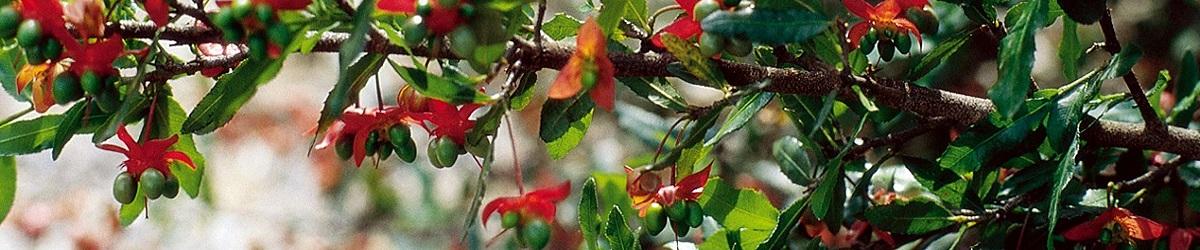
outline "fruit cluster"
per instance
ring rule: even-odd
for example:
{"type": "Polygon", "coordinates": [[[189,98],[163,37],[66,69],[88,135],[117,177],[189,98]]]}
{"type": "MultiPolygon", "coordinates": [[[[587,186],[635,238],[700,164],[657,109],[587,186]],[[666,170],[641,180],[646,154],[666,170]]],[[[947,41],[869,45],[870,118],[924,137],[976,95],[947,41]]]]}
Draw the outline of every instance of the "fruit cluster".
{"type": "MultiPolygon", "coordinates": [[[[753,44],[749,41],[734,37],[726,37],[708,32],[703,32],[699,38],[699,46],[701,54],[707,56],[713,56],[717,55],[723,51],[733,56],[740,57],[747,56],[752,52],[753,44]]],[[[696,22],[699,22],[709,15],[718,11],[734,11],[738,9],[748,7],[740,0],[701,0],[694,6],[693,17],[696,22]]]]}
{"type": "Polygon", "coordinates": [[[650,204],[642,218],[643,225],[651,235],[658,235],[665,227],[669,221],[676,235],[686,235],[691,228],[698,227],[702,224],[704,215],[702,208],[698,202],[690,200],[680,200],[665,206],[657,201],[650,204]]]}
{"type": "Polygon", "coordinates": [[[122,172],[116,176],[113,186],[113,194],[117,201],[123,204],[129,204],[134,201],[139,190],[147,198],[151,200],[161,197],[165,197],[169,199],[176,197],[179,191],[179,182],[175,178],[167,176],[156,169],[150,168],[142,172],[140,176],[134,177],[130,172],[122,172]]]}
{"type": "MultiPolygon", "coordinates": [[[[396,124],[388,128],[370,132],[364,142],[365,151],[367,156],[378,156],[381,160],[385,160],[391,157],[393,151],[398,158],[406,162],[414,162],[416,155],[416,148],[415,143],[411,137],[411,132],[408,126],[403,124],[396,124]]],[[[343,137],[337,142],[335,150],[338,156],[343,159],[348,161],[352,156],[356,137],[350,134],[343,137]]]]}
{"type": "MultiPolygon", "coordinates": [[[[912,36],[920,36],[921,34],[914,33],[900,30],[893,27],[889,27],[884,29],[871,28],[869,32],[860,40],[858,46],[862,51],[863,54],[870,54],[874,49],[878,49],[880,58],[885,61],[889,61],[893,59],[895,53],[898,52],[903,55],[909,53],[913,44],[913,40],[912,36]]],[[[905,17],[914,23],[921,32],[928,34],[936,32],[939,25],[935,15],[928,9],[911,8],[906,10],[905,17]]]]}
{"type": "Polygon", "coordinates": [[[246,0],[237,0],[230,5],[224,7],[212,17],[213,23],[222,31],[223,37],[226,41],[236,43],[245,43],[251,58],[262,59],[267,57],[276,58],[282,53],[282,49],[289,45],[293,37],[293,31],[285,24],[279,20],[276,10],[270,3],[256,3],[246,0]]]}
{"type": "Polygon", "coordinates": [[[30,64],[40,64],[47,61],[56,60],[62,56],[63,50],[63,44],[54,39],[46,39],[49,37],[42,28],[40,23],[32,19],[23,19],[20,13],[12,6],[5,6],[0,9],[0,38],[7,39],[16,38],[19,45],[25,52],[26,58],[30,64]]]}
{"type": "Polygon", "coordinates": [[[428,40],[445,36],[449,39],[451,51],[461,57],[470,58],[479,43],[479,39],[469,25],[462,25],[477,14],[476,7],[468,0],[418,0],[415,15],[407,18],[401,27],[401,31],[408,46],[416,46],[428,40]]]}
{"type": "Polygon", "coordinates": [[[551,235],[551,228],[549,224],[541,219],[537,218],[523,218],[519,212],[512,211],[502,214],[502,227],[506,229],[516,229],[518,243],[532,249],[543,249],[548,243],[551,235]]]}

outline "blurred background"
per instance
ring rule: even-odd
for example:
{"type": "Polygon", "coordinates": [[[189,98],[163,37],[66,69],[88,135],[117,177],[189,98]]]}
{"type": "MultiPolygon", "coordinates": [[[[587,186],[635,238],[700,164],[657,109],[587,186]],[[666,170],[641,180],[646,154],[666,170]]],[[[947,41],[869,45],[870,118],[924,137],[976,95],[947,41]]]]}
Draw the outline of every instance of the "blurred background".
{"type": "MultiPolygon", "coordinates": [[[[74,138],[58,161],[52,161],[49,152],[18,157],[17,199],[8,219],[0,223],[0,249],[142,249],[146,248],[267,249],[455,249],[487,243],[501,231],[496,227],[465,229],[467,219],[478,220],[478,214],[467,214],[480,168],[465,155],[454,168],[434,169],[424,157],[425,133],[415,133],[420,152],[418,160],[410,165],[394,159],[356,168],[350,162],[338,160],[331,150],[307,150],[324,97],[337,79],[335,54],[292,55],[278,78],[263,87],[228,125],[214,133],[196,137],[208,163],[200,198],[158,199],[151,203],[147,216],[122,229],[115,216],[118,205],[112,197],[112,181],[124,156],[95,148],[85,137],[74,138]]],[[[517,195],[512,164],[518,161],[523,168],[528,190],[571,180],[574,195],[560,204],[553,248],[575,248],[579,241],[575,212],[579,187],[593,172],[619,174],[627,161],[652,155],[662,133],[678,118],[618,87],[619,102],[614,112],[597,112],[584,141],[564,159],[551,162],[538,135],[538,117],[544,94],[536,97],[529,108],[511,114],[512,124],[504,124],[495,145],[496,160],[487,182],[485,202],[496,197],[517,195]],[[503,129],[511,125],[515,139],[503,129]],[[515,153],[508,141],[515,141],[515,153]]],[[[1145,54],[1135,70],[1143,84],[1153,84],[1157,70],[1176,70],[1180,56],[1200,44],[1195,1],[1171,0],[1110,1],[1122,42],[1141,46],[1145,54]]],[[[739,186],[761,189],[779,207],[802,191],[780,174],[770,153],[770,143],[794,130],[786,115],[772,104],[746,129],[727,139],[713,153],[725,167],[719,175],[739,186]]],[[[921,80],[923,84],[981,97],[996,79],[995,43],[986,39],[975,39],[948,64],[921,80]]],[[[1037,34],[1038,50],[1034,74],[1040,86],[1058,86],[1072,79],[1063,79],[1056,49],[1061,33],[1061,21],[1037,34]]],[[[929,52],[942,37],[970,27],[960,8],[936,1],[935,9],[942,22],[940,34],[926,38],[922,51],[929,52]]],[[[190,110],[214,83],[200,77],[189,77],[172,81],[177,100],[190,110]]],[[[920,191],[905,171],[887,167],[877,177],[876,183],[895,183],[892,188],[902,194],[920,191]]],[[[566,13],[581,19],[596,11],[584,0],[550,0],[549,13],[566,13]]],[[[929,133],[908,145],[912,154],[936,156],[940,151],[927,150],[945,144],[946,132],[929,133]]],[[[691,105],[705,105],[722,97],[720,92],[675,82],[691,105]]],[[[386,64],[378,79],[386,104],[392,104],[402,81],[386,64]]],[[[13,114],[29,106],[0,94],[0,115],[13,114]]],[[[1102,40],[1098,26],[1080,26],[1079,37],[1086,44],[1102,40]]],[[[1079,70],[1084,73],[1109,58],[1100,52],[1087,54],[1079,70]]],[[[543,93],[557,71],[539,71],[539,93],[543,93]]],[[[374,88],[367,88],[361,93],[364,106],[377,105],[374,88]]],[[[669,0],[648,0],[650,11],[673,3],[669,0]]],[[[1110,80],[1105,92],[1124,92],[1123,84],[1110,80]]],[[[490,248],[504,247],[510,234],[503,234],[490,248]]],[[[826,9],[841,11],[840,1],[825,1],[826,9]]],[[[668,23],[674,13],[659,18],[657,28],[668,23]]],[[[63,113],[65,107],[56,107],[47,113],[63,113]]],[[[892,64],[913,63],[903,58],[892,64]]],[[[884,66],[884,75],[890,69],[904,66],[884,66]]]]}

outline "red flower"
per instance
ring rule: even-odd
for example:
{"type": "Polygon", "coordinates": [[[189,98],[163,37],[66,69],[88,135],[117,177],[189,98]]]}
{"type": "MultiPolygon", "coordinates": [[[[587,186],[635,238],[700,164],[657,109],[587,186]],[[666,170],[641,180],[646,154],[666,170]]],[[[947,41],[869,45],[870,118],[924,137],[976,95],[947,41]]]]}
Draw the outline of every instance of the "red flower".
{"type": "Polygon", "coordinates": [[[312,3],[312,0],[254,0],[253,3],[258,4],[266,4],[270,6],[275,10],[302,10],[312,3]]]}
{"type": "Polygon", "coordinates": [[[852,48],[857,48],[860,42],[861,38],[867,34],[871,28],[882,31],[896,32],[900,35],[906,35],[910,34],[915,35],[919,43],[921,43],[921,38],[920,33],[915,24],[901,15],[904,10],[910,8],[919,8],[923,6],[929,5],[928,0],[885,0],[876,5],[872,6],[864,0],[843,0],[843,3],[850,12],[864,20],[853,25],[847,34],[852,48]]]}
{"type": "Polygon", "coordinates": [[[353,156],[356,166],[360,166],[366,155],[366,149],[365,145],[369,134],[374,131],[381,131],[390,127],[396,124],[405,123],[412,123],[411,117],[415,114],[406,113],[395,107],[386,107],[382,109],[375,108],[361,109],[350,109],[344,112],[337,121],[336,120],[320,143],[315,146],[316,149],[322,149],[331,146],[347,136],[352,136],[353,140],[353,156]]]}
{"type": "Polygon", "coordinates": [[[164,0],[146,0],[143,5],[151,20],[155,23],[157,27],[163,27],[167,25],[169,21],[169,9],[167,5],[164,0]]]}
{"type": "Polygon", "coordinates": [[[75,61],[70,65],[70,71],[82,76],[85,72],[90,71],[102,76],[116,74],[118,73],[113,63],[124,51],[124,45],[120,35],[113,35],[108,38],[92,44],[85,44],[81,45],[74,42],[66,43],[67,54],[75,61]]]}
{"type": "Polygon", "coordinates": [[[416,0],[381,0],[377,2],[377,9],[384,12],[392,12],[406,14],[410,14],[415,13],[416,0]]]}
{"type": "Polygon", "coordinates": [[[436,138],[447,137],[460,145],[465,145],[466,135],[468,131],[474,127],[475,122],[469,119],[473,112],[481,106],[477,104],[465,104],[460,107],[435,99],[430,99],[426,104],[429,111],[423,114],[414,114],[413,117],[419,120],[427,121],[434,126],[432,129],[425,127],[431,136],[436,138]]]}
{"type": "Polygon", "coordinates": [[[1192,242],[1195,237],[1200,236],[1200,228],[1176,228],[1172,233],[1170,237],[1169,244],[1170,250],[1185,250],[1190,249],[1192,242]]]}
{"type": "Polygon", "coordinates": [[[122,142],[126,145],[126,148],[111,144],[100,145],[99,148],[106,150],[124,154],[128,158],[123,163],[125,170],[135,177],[140,177],[141,173],[147,169],[153,168],[165,174],[171,174],[167,164],[172,161],[182,163],[195,170],[195,165],[187,155],[179,151],[167,150],[178,141],[178,134],[166,139],[152,139],[139,143],[135,142],[123,125],[117,135],[122,142]]]}
{"type": "Polygon", "coordinates": [[[554,217],[556,213],[556,203],[565,199],[568,195],[570,191],[570,182],[568,181],[558,185],[536,190],[532,192],[519,196],[496,198],[485,205],[483,209],[482,220],[485,226],[493,213],[505,214],[509,212],[515,212],[519,213],[521,218],[533,218],[529,216],[536,216],[540,217],[548,222],[554,221],[554,217]]]}
{"type": "Polygon", "coordinates": [[[678,201],[696,201],[703,192],[703,188],[707,184],[709,175],[711,168],[711,164],[704,169],[685,177],[676,184],[663,186],[659,176],[652,173],[643,173],[635,177],[634,170],[628,167],[625,169],[627,176],[627,191],[632,199],[634,208],[639,209],[639,216],[645,216],[646,211],[651,204],[656,202],[664,206],[668,206],[678,201]]]}
{"type": "Polygon", "coordinates": [[[698,22],[693,18],[695,6],[699,0],[676,0],[677,4],[685,11],[685,14],[680,16],[673,22],[654,35],[652,39],[653,44],[661,48],[666,46],[661,42],[661,37],[663,33],[670,33],[684,40],[689,40],[697,38],[703,31],[699,22],[698,22]]]}
{"type": "Polygon", "coordinates": [[[1065,232],[1064,237],[1069,240],[1076,241],[1084,241],[1098,238],[1104,228],[1116,227],[1121,237],[1126,239],[1147,240],[1157,239],[1165,234],[1165,226],[1147,218],[1135,215],[1131,212],[1123,208],[1110,208],[1092,220],[1078,225],[1065,232]]]}
{"type": "Polygon", "coordinates": [[[612,110],[614,100],[615,68],[606,51],[606,38],[593,18],[590,18],[581,26],[577,40],[577,47],[568,62],[564,65],[549,92],[549,97],[555,99],[566,99],[574,97],[586,87],[592,88],[589,92],[594,102],[599,106],[607,110],[612,110]],[[592,74],[595,83],[585,83],[584,74],[592,74]]]}
{"type": "Polygon", "coordinates": [[[65,45],[74,43],[74,39],[68,32],[65,24],[63,7],[58,0],[21,0],[18,9],[24,18],[35,20],[39,23],[43,30],[65,45]]]}
{"type": "MultiPolygon", "coordinates": [[[[441,35],[451,32],[465,21],[459,13],[459,6],[441,6],[439,1],[429,1],[431,9],[424,21],[430,32],[436,35],[441,35]]],[[[416,11],[417,0],[381,0],[377,2],[377,9],[386,13],[396,13],[408,15],[413,15],[416,11]]]]}

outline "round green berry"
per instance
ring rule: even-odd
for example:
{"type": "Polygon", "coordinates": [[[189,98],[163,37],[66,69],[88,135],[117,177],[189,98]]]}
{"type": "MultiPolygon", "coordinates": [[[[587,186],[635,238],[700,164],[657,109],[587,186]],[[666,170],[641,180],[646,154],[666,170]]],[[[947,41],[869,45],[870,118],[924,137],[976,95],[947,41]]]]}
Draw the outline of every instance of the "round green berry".
{"type": "Polygon", "coordinates": [[[401,32],[405,41],[406,45],[411,47],[419,45],[429,34],[429,31],[422,16],[414,16],[407,19],[401,28],[401,32]]]}
{"type": "Polygon", "coordinates": [[[144,195],[150,199],[155,199],[159,197],[163,194],[163,189],[165,185],[166,179],[162,172],[153,168],[144,170],[138,180],[140,186],[139,187],[144,195]]]}
{"type": "Polygon", "coordinates": [[[43,35],[41,25],[35,20],[29,19],[22,22],[19,27],[17,33],[17,40],[19,45],[26,48],[31,47],[39,46],[43,35]]]}
{"type": "Polygon", "coordinates": [[[704,214],[702,209],[699,203],[695,201],[685,201],[687,212],[687,225],[691,227],[699,227],[703,222],[704,214]]]}
{"type": "Polygon", "coordinates": [[[699,45],[700,51],[702,55],[707,57],[715,55],[719,53],[725,48],[727,40],[725,37],[718,35],[710,33],[705,32],[700,35],[699,41],[699,45]]]}
{"type": "Polygon", "coordinates": [[[520,221],[520,216],[518,213],[514,212],[507,212],[502,215],[502,227],[507,229],[517,227],[520,221]]]}
{"type": "Polygon", "coordinates": [[[22,21],[22,18],[19,12],[18,12],[11,6],[5,6],[0,9],[0,39],[6,39],[13,38],[16,34],[18,28],[22,21]]]}
{"type": "Polygon", "coordinates": [[[701,0],[695,4],[693,11],[694,14],[693,19],[698,22],[702,20],[710,14],[720,10],[722,4],[717,1],[719,0],[701,0]]]}
{"type": "Polygon", "coordinates": [[[471,58],[478,44],[477,39],[473,31],[467,26],[460,26],[449,34],[451,43],[450,46],[452,52],[463,58],[471,58]]]}
{"type": "Polygon", "coordinates": [[[655,236],[662,232],[666,226],[667,220],[667,216],[664,215],[664,209],[661,203],[653,202],[647,207],[646,214],[643,218],[643,225],[650,234],[655,236]]]}
{"type": "Polygon", "coordinates": [[[77,78],[72,74],[68,72],[58,74],[55,78],[53,89],[53,95],[56,103],[61,104],[65,104],[77,100],[83,96],[83,91],[77,78]]]}
{"type": "Polygon", "coordinates": [[[549,242],[551,231],[550,225],[540,219],[534,219],[524,225],[520,233],[522,238],[530,249],[542,249],[546,247],[549,242]]]}
{"type": "Polygon", "coordinates": [[[440,137],[433,140],[429,146],[428,153],[431,163],[438,168],[446,168],[454,165],[458,157],[460,149],[458,144],[449,138],[444,137],[440,137]]]}
{"type": "Polygon", "coordinates": [[[121,172],[115,177],[113,188],[113,194],[115,199],[122,204],[130,204],[135,199],[137,188],[134,178],[127,172],[121,172]]]}
{"type": "Polygon", "coordinates": [[[344,160],[348,159],[352,156],[353,152],[353,146],[354,148],[353,142],[354,140],[352,135],[348,137],[344,137],[338,140],[335,145],[335,150],[338,157],[344,160]]]}
{"type": "Polygon", "coordinates": [[[398,158],[405,162],[414,162],[416,155],[415,143],[411,137],[411,133],[408,127],[404,125],[395,125],[388,129],[388,139],[395,151],[398,158]]]}
{"type": "Polygon", "coordinates": [[[168,178],[163,187],[162,196],[171,199],[175,198],[178,194],[180,186],[178,181],[174,178],[168,178]]]}

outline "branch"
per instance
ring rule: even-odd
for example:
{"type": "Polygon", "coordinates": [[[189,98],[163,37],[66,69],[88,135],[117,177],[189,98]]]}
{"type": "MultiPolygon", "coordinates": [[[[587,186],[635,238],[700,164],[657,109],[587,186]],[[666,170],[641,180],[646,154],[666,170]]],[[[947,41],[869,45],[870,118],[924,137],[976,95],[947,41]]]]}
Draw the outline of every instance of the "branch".
{"type": "Polygon", "coordinates": [[[870,150],[877,147],[892,145],[898,146],[907,142],[919,136],[935,129],[944,127],[953,124],[946,119],[938,118],[933,118],[921,122],[918,126],[897,132],[891,133],[884,136],[875,138],[868,140],[863,143],[852,148],[843,158],[844,160],[856,158],[864,154],[870,150]]]}
{"type": "MultiPolygon", "coordinates": [[[[1167,129],[1164,122],[1158,116],[1156,111],[1154,110],[1133,71],[1131,71],[1122,76],[1130,94],[1133,98],[1147,127],[1151,128],[1150,132],[1159,133],[1165,133],[1167,129]]],[[[1120,41],[1116,38],[1116,33],[1111,16],[1111,11],[1106,10],[1100,21],[1101,26],[1104,34],[1105,40],[1103,48],[1112,55],[1115,55],[1121,51],[1120,41]]]]}
{"type": "Polygon", "coordinates": [[[1135,190],[1143,188],[1160,181],[1170,173],[1175,170],[1180,166],[1189,162],[1193,161],[1193,159],[1187,157],[1183,157],[1167,163],[1163,164],[1152,170],[1148,171],[1144,174],[1133,179],[1117,184],[1116,189],[1121,190],[1135,190]]]}
{"type": "MultiPolygon", "coordinates": [[[[770,67],[716,59],[715,64],[733,86],[744,87],[766,80],[772,81],[764,90],[778,93],[821,96],[835,90],[842,91],[838,98],[851,101],[857,100],[848,86],[857,85],[877,103],[924,117],[940,117],[961,125],[973,124],[987,116],[995,109],[990,100],[946,91],[917,86],[902,80],[848,76],[844,77],[837,72],[827,69],[798,69],[770,67]]],[[[1200,160],[1200,132],[1173,126],[1167,127],[1165,132],[1153,132],[1144,124],[1099,120],[1088,117],[1084,124],[1095,124],[1082,131],[1083,139],[1096,146],[1153,150],[1173,153],[1200,160]]],[[[576,48],[568,43],[548,41],[539,47],[521,39],[515,39],[511,42],[517,49],[507,57],[510,62],[521,62],[522,68],[531,69],[557,69],[562,67],[576,48]]],[[[639,54],[609,53],[619,77],[674,77],[666,65],[677,61],[672,55],[649,52],[639,54]]],[[[185,44],[219,41],[212,31],[201,27],[186,27],[168,26],[163,32],[162,39],[185,44]]],[[[384,40],[369,40],[367,48],[370,52],[442,58],[452,58],[453,54],[448,51],[432,51],[426,47],[413,48],[411,53],[384,40]]],[[[154,36],[153,25],[148,23],[122,22],[111,29],[127,38],[149,38],[154,36]]],[[[349,37],[346,33],[326,32],[313,50],[320,52],[337,52],[341,44],[349,37]]]]}

